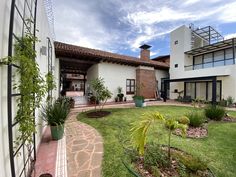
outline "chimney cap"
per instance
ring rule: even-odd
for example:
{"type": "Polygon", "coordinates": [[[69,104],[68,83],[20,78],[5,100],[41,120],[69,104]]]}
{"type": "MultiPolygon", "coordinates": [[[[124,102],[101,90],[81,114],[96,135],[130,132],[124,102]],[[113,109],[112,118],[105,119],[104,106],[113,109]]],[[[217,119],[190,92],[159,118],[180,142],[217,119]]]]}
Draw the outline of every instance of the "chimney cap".
{"type": "Polygon", "coordinates": [[[151,46],[146,44],[144,44],[139,47],[139,48],[143,49],[147,49],[151,48],[151,46]]]}

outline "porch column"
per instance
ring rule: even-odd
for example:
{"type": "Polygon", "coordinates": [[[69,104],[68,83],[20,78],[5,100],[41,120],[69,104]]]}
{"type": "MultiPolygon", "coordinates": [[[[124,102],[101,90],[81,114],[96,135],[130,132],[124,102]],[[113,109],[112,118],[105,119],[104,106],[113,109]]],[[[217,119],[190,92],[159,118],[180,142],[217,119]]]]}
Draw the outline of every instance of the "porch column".
{"type": "Polygon", "coordinates": [[[212,77],[212,104],[215,105],[216,105],[217,97],[217,91],[216,93],[217,85],[217,81],[216,77],[212,77]]]}
{"type": "Polygon", "coordinates": [[[163,101],[166,102],[167,96],[167,85],[168,81],[166,80],[164,80],[164,93],[162,94],[163,98],[163,101]]]}
{"type": "Polygon", "coordinates": [[[84,91],[84,97],[85,95],[85,85],[86,81],[85,77],[86,79],[86,74],[83,75],[84,89],[83,87],[84,91]]]}

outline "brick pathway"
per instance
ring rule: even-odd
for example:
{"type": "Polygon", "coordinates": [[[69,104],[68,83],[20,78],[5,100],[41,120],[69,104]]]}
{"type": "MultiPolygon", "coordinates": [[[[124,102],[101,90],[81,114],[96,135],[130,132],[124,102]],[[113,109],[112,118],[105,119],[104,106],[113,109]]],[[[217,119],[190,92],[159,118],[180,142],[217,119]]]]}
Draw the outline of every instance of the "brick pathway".
{"type": "Polygon", "coordinates": [[[103,141],[100,135],[95,129],[88,125],[80,122],[76,120],[76,116],[78,112],[72,112],[66,123],[66,135],[67,157],[67,171],[68,177],[101,177],[101,168],[103,153],[103,141]]]}

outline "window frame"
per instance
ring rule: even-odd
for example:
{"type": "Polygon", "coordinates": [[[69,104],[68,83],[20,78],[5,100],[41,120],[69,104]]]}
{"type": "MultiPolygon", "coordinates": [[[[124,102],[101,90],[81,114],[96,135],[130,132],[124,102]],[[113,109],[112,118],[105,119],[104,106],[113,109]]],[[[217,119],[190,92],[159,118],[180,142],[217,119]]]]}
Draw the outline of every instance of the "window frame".
{"type": "Polygon", "coordinates": [[[126,94],[129,95],[135,94],[135,79],[126,79],[126,94]],[[132,85],[131,86],[132,80],[134,84],[132,85]],[[131,91],[132,89],[133,87],[133,91],[131,91]]]}

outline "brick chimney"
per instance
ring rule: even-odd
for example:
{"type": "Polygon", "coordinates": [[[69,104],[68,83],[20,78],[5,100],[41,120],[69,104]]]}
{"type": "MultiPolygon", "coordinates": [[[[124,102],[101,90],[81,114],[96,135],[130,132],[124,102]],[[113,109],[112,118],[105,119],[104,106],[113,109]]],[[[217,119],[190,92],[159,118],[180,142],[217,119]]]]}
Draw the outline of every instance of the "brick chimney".
{"type": "Polygon", "coordinates": [[[152,47],[146,44],[145,44],[141,46],[140,45],[141,50],[140,55],[140,59],[146,61],[150,59],[150,52],[149,48],[152,47]]]}

